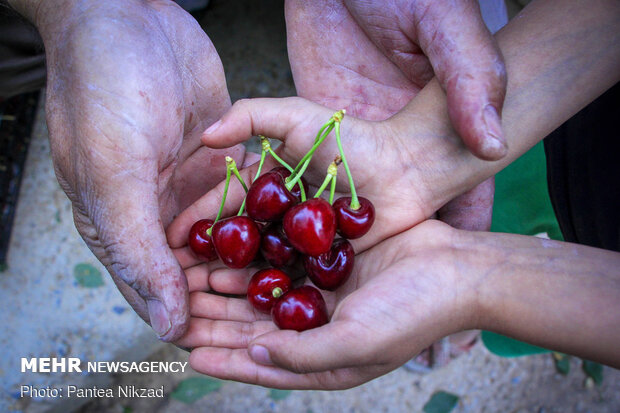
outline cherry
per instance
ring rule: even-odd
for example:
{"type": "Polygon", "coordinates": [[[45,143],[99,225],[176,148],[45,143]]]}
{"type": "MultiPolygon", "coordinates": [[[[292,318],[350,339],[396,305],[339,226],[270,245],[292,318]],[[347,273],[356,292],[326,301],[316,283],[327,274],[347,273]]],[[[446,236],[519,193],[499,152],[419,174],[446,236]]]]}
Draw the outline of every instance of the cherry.
{"type": "Polygon", "coordinates": [[[285,185],[285,179],[280,173],[271,171],[259,177],[250,187],[246,197],[246,207],[248,216],[256,220],[263,221],[276,221],[281,220],[287,210],[300,201],[285,185]]]}
{"type": "MultiPolygon", "coordinates": [[[[284,179],[288,178],[291,174],[289,170],[282,166],[280,166],[272,169],[270,172],[275,172],[281,175],[284,179]]],[[[300,187],[298,182],[291,190],[290,192],[299,199],[301,199],[301,192],[300,187]]],[[[308,196],[309,192],[309,187],[306,180],[302,176],[300,180],[302,182],[304,189],[305,194],[308,196]]]]}
{"type": "Polygon", "coordinates": [[[261,239],[261,251],[263,256],[273,267],[280,268],[286,266],[292,265],[297,257],[297,253],[287,238],[282,229],[281,225],[271,225],[263,231],[261,239]]]}
{"type": "Polygon", "coordinates": [[[375,219],[375,210],[371,201],[363,197],[359,197],[360,208],[354,210],[350,208],[351,197],[341,197],[334,202],[333,207],[337,221],[338,233],[345,238],[350,239],[360,238],[368,232],[373,224],[375,219]]]}
{"type": "Polygon", "coordinates": [[[289,209],[284,216],[283,224],[284,232],[293,246],[299,251],[306,255],[316,256],[329,251],[336,232],[336,221],[335,214],[330,204],[326,201],[320,198],[312,198],[289,209]]]}
{"type": "Polygon", "coordinates": [[[275,302],[284,294],[290,290],[291,286],[291,279],[287,274],[277,269],[270,268],[258,271],[252,277],[248,286],[247,296],[250,303],[258,310],[264,313],[270,313],[275,302]]]}
{"type": "Polygon", "coordinates": [[[212,237],[207,234],[207,230],[213,225],[213,220],[207,219],[203,219],[194,223],[189,232],[188,241],[189,246],[196,256],[207,261],[212,261],[218,258],[217,254],[214,248],[212,237]]]}
{"type": "Polygon", "coordinates": [[[222,260],[224,264],[231,268],[244,268],[255,258],[260,244],[260,234],[258,228],[255,223],[251,218],[244,216],[236,216],[216,222],[213,226],[212,237],[216,252],[222,260]]]}
{"type": "Polygon", "coordinates": [[[353,270],[355,253],[351,244],[345,239],[337,239],[333,244],[329,251],[316,257],[304,256],[304,266],[312,282],[320,289],[332,291],[345,283],[353,270]]]}
{"type": "Polygon", "coordinates": [[[278,300],[273,307],[272,312],[272,318],[276,325],[281,329],[288,329],[302,331],[322,326],[328,322],[327,308],[324,300],[320,292],[315,288],[307,285],[289,291],[278,300]]]}

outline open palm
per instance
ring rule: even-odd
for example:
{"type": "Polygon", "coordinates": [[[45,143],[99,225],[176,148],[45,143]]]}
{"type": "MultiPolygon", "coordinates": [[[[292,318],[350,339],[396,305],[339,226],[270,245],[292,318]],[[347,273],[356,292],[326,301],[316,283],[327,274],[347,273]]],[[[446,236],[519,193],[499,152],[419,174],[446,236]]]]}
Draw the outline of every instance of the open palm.
{"type": "MultiPolygon", "coordinates": [[[[189,332],[179,344],[194,348],[190,356],[190,363],[195,370],[212,376],[271,387],[298,389],[342,389],[358,385],[395,369],[437,339],[460,329],[469,322],[468,315],[456,308],[471,308],[470,303],[460,302],[470,295],[463,293],[453,265],[450,244],[453,230],[438,221],[427,221],[356,256],[356,266],[350,279],[337,292],[323,292],[332,320],[322,327],[299,333],[291,330],[278,330],[269,317],[254,310],[245,298],[228,298],[199,292],[193,293],[190,300],[192,317],[189,332]]],[[[244,284],[240,279],[236,289],[247,288],[247,278],[244,284]]]]}

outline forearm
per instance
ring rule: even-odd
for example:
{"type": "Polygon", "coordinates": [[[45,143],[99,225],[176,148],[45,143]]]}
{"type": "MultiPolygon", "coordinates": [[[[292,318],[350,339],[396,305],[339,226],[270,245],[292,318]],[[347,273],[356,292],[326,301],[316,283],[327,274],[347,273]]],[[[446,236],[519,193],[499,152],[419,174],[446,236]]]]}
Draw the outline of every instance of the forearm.
{"type": "Polygon", "coordinates": [[[457,249],[463,253],[461,262],[465,265],[471,295],[476,295],[475,327],[500,333],[535,344],[619,367],[620,361],[620,253],[573,244],[517,235],[466,232],[460,231],[457,249]]]}
{"type": "Polygon", "coordinates": [[[434,206],[439,207],[453,197],[498,172],[620,79],[620,33],[617,29],[620,25],[620,2],[606,0],[587,2],[576,0],[548,0],[534,2],[496,35],[506,63],[508,78],[507,94],[502,115],[503,127],[509,149],[508,155],[500,161],[494,162],[481,161],[466,151],[450,125],[445,95],[436,81],[432,81],[409,105],[398,117],[403,130],[421,122],[420,118],[410,114],[425,113],[423,123],[429,127],[428,134],[435,137],[428,140],[428,154],[433,157],[434,206]],[[437,135],[441,136],[442,142],[438,142],[437,135]]]}

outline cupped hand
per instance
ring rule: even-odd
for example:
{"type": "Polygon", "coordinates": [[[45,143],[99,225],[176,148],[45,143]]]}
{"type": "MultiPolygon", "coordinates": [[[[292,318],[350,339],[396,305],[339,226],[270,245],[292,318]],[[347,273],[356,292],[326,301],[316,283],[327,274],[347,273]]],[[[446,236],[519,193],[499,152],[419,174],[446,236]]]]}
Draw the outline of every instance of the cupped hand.
{"type": "MultiPolygon", "coordinates": [[[[39,28],[44,38],[48,63],[47,117],[55,170],[60,183],[72,202],[76,227],[88,246],[107,268],[126,299],[164,341],[175,340],[185,332],[188,321],[188,290],[186,278],[167,242],[164,230],[174,217],[223,178],[225,170],[224,153],[203,147],[200,142],[200,133],[224,113],[230,104],[221,62],[213,46],[196,21],[173,2],[165,1],[93,1],[77,3],[68,10],[45,3],[38,11],[39,28]]],[[[241,164],[244,156],[243,147],[237,146],[225,151],[241,164]]]]}
{"type": "Polygon", "coordinates": [[[473,326],[476,312],[475,294],[467,281],[467,275],[458,272],[456,266],[457,253],[453,245],[457,231],[438,221],[427,221],[412,229],[389,239],[356,256],[356,264],[350,279],[335,292],[323,292],[332,320],[324,326],[299,333],[291,330],[278,330],[267,315],[255,312],[245,298],[229,298],[198,292],[191,295],[190,304],[192,317],[188,334],[178,344],[193,348],[190,358],[192,368],[207,375],[271,387],[295,389],[342,389],[356,386],[395,369],[436,340],[448,334],[473,326]]]}
{"type": "Polygon", "coordinates": [[[502,54],[495,40],[483,21],[477,1],[419,0],[363,1],[343,0],[354,19],[383,54],[401,70],[411,82],[422,87],[435,75],[447,94],[448,110],[453,126],[468,148],[478,157],[488,160],[498,160],[508,153],[500,119],[507,85],[506,71],[502,54]]]}
{"type": "MultiPolygon", "coordinates": [[[[471,55],[456,50],[451,53],[444,49],[430,50],[431,56],[427,57],[414,40],[404,35],[400,17],[395,15],[396,7],[393,3],[386,8],[366,2],[344,2],[340,0],[329,0],[318,2],[308,2],[300,0],[288,0],[285,5],[287,28],[287,46],[293,76],[298,95],[334,110],[346,109],[348,115],[367,120],[385,120],[402,109],[434,75],[429,61],[430,57],[439,68],[449,63],[468,84],[472,93],[466,96],[459,90],[452,92],[455,96],[449,103],[466,114],[476,106],[465,100],[485,101],[493,90],[503,91],[505,85],[489,73],[479,70],[475,75],[467,76],[468,72],[480,69],[489,61],[479,59],[481,54],[492,56],[496,51],[492,37],[474,37],[473,33],[484,34],[486,30],[475,7],[469,7],[466,21],[455,25],[471,24],[473,28],[457,35],[459,28],[443,24],[434,28],[440,32],[449,31],[448,35],[467,46],[477,40],[483,45],[471,55]],[[374,17],[365,14],[376,8],[374,17]],[[386,38],[396,38],[393,43],[386,42],[386,38]]],[[[493,177],[452,200],[438,211],[437,218],[457,228],[472,230],[488,230],[491,224],[494,186],[493,177]]],[[[470,132],[463,136],[465,143],[474,133],[463,121],[460,128],[470,132]]],[[[444,7],[439,1],[430,6],[434,9],[444,7]]],[[[410,2],[418,7],[424,2],[410,2]]],[[[470,145],[475,152],[480,145],[470,145]]]]}

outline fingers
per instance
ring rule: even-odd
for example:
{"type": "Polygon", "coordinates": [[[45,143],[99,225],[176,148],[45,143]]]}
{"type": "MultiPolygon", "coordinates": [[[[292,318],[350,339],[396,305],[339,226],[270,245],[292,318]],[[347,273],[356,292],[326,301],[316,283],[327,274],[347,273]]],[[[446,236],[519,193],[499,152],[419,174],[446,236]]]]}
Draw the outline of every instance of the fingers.
{"type": "Polygon", "coordinates": [[[171,341],[180,337],[186,330],[189,316],[188,307],[188,286],[183,272],[167,243],[161,221],[156,191],[148,183],[127,178],[115,186],[114,192],[105,192],[99,195],[96,207],[89,206],[82,208],[74,207],[74,218],[78,229],[87,243],[116,279],[117,285],[127,284],[122,291],[136,310],[141,312],[141,316],[150,322],[151,326],[162,340],[171,341]],[[141,300],[128,291],[128,287],[135,291],[141,300]]]}
{"type": "Polygon", "coordinates": [[[291,330],[279,330],[262,336],[253,341],[248,349],[251,358],[257,363],[269,366],[273,365],[297,373],[306,373],[319,372],[350,367],[375,364],[376,360],[370,349],[371,337],[368,337],[369,331],[353,322],[345,321],[332,321],[324,326],[299,333],[291,330]]]}
{"type": "Polygon", "coordinates": [[[327,371],[319,373],[303,374],[298,374],[272,366],[265,366],[254,362],[249,356],[245,349],[240,349],[205,347],[193,349],[189,358],[190,365],[198,372],[225,380],[232,380],[274,388],[287,389],[324,389],[333,390],[351,388],[389,371],[378,367],[372,367],[365,369],[339,369],[335,371],[327,371]]]}
{"type": "Polygon", "coordinates": [[[252,323],[229,321],[215,320],[191,317],[187,334],[175,343],[183,347],[195,348],[193,347],[219,347],[233,349],[246,349],[248,344],[256,337],[271,331],[277,327],[270,321],[260,321],[252,323]]]}
{"type": "Polygon", "coordinates": [[[333,113],[329,110],[304,99],[296,97],[289,98],[268,98],[246,99],[237,101],[221,120],[209,127],[202,136],[203,143],[212,148],[226,148],[245,141],[254,135],[262,135],[281,140],[285,140],[295,128],[308,122],[313,125],[312,130],[319,129],[314,125],[321,125],[326,122],[333,113]]]}
{"type": "Polygon", "coordinates": [[[230,298],[207,293],[197,292],[191,294],[190,307],[191,316],[219,320],[245,322],[249,323],[260,320],[271,320],[270,316],[259,312],[254,309],[245,298],[230,298]]]}
{"type": "Polygon", "coordinates": [[[314,388],[312,377],[303,376],[274,367],[266,366],[255,363],[248,355],[246,349],[217,348],[209,347],[199,347],[192,351],[189,358],[190,365],[198,372],[225,380],[232,380],[276,388],[285,388],[295,389],[314,388]]]}
{"type": "Polygon", "coordinates": [[[488,231],[491,227],[493,207],[494,189],[494,177],[488,179],[469,191],[452,200],[438,211],[438,218],[442,221],[457,229],[462,229],[472,231],[488,231]]]}
{"type": "Polygon", "coordinates": [[[483,22],[477,2],[473,0],[457,2],[427,2],[425,6],[418,7],[414,13],[417,20],[416,30],[420,43],[447,95],[449,114],[454,127],[470,150],[478,157],[488,160],[499,160],[507,154],[507,146],[501,125],[501,114],[506,90],[507,78],[503,57],[493,37],[483,22]]]}
{"type": "Polygon", "coordinates": [[[248,268],[236,270],[237,269],[230,269],[225,267],[213,269],[209,264],[204,263],[185,269],[185,273],[188,283],[189,292],[213,290],[225,294],[242,295],[246,293],[249,279],[255,270],[248,268]]]}

